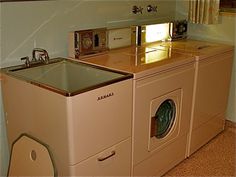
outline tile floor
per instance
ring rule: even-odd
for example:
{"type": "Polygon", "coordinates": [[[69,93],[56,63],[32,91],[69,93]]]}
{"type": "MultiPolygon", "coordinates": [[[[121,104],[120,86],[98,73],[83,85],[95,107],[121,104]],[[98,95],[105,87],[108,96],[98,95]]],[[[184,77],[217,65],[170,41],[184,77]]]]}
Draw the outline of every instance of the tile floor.
{"type": "Polygon", "coordinates": [[[236,124],[227,121],[226,124],[225,130],[196,152],[190,157],[182,162],[164,175],[165,177],[178,176],[189,176],[194,177],[207,176],[216,177],[214,176],[221,177],[236,177],[236,124]]]}

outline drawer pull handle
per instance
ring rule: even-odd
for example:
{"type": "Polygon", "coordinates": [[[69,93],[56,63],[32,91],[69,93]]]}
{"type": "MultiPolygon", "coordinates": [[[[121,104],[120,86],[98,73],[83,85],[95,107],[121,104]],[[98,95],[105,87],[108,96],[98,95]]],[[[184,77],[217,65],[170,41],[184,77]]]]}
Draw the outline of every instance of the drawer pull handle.
{"type": "Polygon", "coordinates": [[[111,154],[105,157],[100,157],[96,160],[100,161],[103,161],[115,155],[117,153],[114,151],[112,151],[111,154]]]}

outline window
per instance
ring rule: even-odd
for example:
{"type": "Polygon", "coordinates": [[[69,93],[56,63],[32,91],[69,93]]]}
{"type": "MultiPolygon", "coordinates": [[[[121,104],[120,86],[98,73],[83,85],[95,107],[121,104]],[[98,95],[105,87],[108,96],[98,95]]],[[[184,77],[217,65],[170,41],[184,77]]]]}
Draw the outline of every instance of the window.
{"type": "Polygon", "coordinates": [[[229,12],[236,13],[236,0],[220,0],[220,11],[223,12],[229,12]]]}

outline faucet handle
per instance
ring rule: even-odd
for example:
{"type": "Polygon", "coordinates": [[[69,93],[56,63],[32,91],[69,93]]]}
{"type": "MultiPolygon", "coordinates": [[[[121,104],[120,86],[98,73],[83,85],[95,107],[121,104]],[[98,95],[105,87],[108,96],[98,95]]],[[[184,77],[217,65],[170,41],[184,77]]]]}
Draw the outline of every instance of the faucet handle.
{"type": "Polygon", "coordinates": [[[26,67],[30,67],[30,61],[28,56],[24,57],[22,57],[21,60],[25,60],[25,63],[26,67]]]}
{"type": "Polygon", "coordinates": [[[135,5],[134,5],[132,9],[132,11],[134,14],[141,13],[142,14],[143,9],[140,5],[139,7],[135,5]]]}
{"type": "Polygon", "coordinates": [[[157,6],[148,5],[147,8],[147,12],[157,12],[157,6]]]}

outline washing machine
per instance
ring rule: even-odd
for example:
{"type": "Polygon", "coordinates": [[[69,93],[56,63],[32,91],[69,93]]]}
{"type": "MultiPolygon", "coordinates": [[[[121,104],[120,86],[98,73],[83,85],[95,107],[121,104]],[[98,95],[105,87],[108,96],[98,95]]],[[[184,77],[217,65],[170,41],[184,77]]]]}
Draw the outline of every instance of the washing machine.
{"type": "Polygon", "coordinates": [[[125,71],[134,75],[133,84],[133,112],[132,135],[132,176],[158,176],[163,174],[187,157],[187,144],[190,122],[195,68],[194,57],[187,55],[173,52],[170,50],[155,49],[143,46],[139,47],[131,47],[113,50],[105,54],[97,56],[86,58],[81,61],[84,62],[120,71],[125,71]]]}
{"type": "Polygon", "coordinates": [[[153,48],[160,48],[161,46],[173,51],[191,55],[195,57],[196,63],[196,68],[194,88],[194,96],[192,110],[192,115],[190,129],[190,136],[188,144],[188,156],[189,156],[196,151],[214,137],[218,134],[224,130],[224,126],[226,117],[226,111],[228,99],[232,67],[233,55],[233,46],[223,44],[201,41],[186,39],[188,40],[183,40],[171,42],[166,42],[159,44],[153,48]]]}

